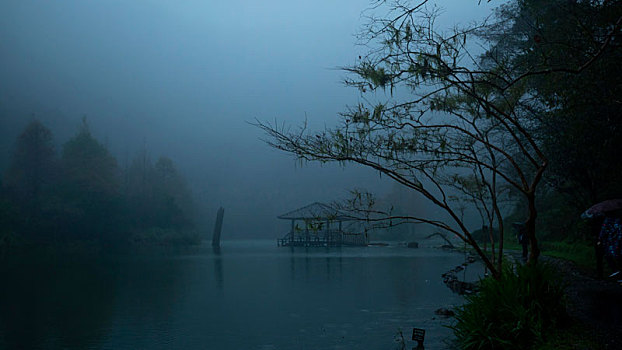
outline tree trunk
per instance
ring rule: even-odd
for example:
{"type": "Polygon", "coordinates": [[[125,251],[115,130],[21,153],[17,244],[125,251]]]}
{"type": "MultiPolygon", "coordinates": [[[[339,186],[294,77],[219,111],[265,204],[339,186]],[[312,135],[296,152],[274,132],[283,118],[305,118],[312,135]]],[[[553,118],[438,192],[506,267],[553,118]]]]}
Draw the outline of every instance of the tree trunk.
{"type": "Polygon", "coordinates": [[[536,264],[538,260],[540,253],[536,236],[536,226],[537,210],[535,204],[535,195],[532,191],[527,195],[528,203],[528,207],[529,215],[527,220],[525,224],[526,233],[529,240],[530,247],[530,251],[528,259],[528,264],[536,264]]]}
{"type": "Polygon", "coordinates": [[[220,245],[220,240],[222,228],[224,212],[224,208],[220,207],[217,212],[217,217],[214,228],[214,232],[212,238],[212,246],[215,247],[219,247],[220,245]]]}

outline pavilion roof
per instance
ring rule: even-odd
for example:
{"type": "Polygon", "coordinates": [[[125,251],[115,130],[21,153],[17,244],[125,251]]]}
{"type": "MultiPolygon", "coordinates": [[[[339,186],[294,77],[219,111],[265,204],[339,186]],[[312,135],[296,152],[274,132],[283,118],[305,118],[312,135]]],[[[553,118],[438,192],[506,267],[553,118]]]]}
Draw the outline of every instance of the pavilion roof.
{"type": "Polygon", "coordinates": [[[323,203],[317,202],[311,204],[278,216],[279,219],[298,220],[336,220],[345,221],[352,220],[352,218],[348,216],[343,212],[323,203]]]}

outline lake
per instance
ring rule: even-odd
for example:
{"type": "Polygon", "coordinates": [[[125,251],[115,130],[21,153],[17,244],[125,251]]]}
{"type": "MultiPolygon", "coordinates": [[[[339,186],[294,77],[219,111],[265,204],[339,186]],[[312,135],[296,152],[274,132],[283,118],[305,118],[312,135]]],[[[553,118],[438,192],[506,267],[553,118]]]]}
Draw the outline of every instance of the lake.
{"type": "MultiPolygon", "coordinates": [[[[142,248],[130,253],[68,254],[31,258],[8,256],[0,268],[2,279],[0,294],[0,348],[39,349],[61,348],[66,349],[400,349],[395,339],[402,330],[408,350],[416,344],[410,340],[413,327],[426,329],[425,349],[443,349],[453,333],[445,327],[452,319],[441,319],[433,313],[437,309],[461,304],[464,298],[453,293],[442,283],[441,274],[464,262],[464,254],[432,248],[412,249],[396,245],[384,247],[304,248],[276,248],[276,241],[224,241],[219,252],[208,245],[182,248],[142,248]]],[[[466,280],[475,280],[482,265],[472,264],[467,269],[466,280]]]]}

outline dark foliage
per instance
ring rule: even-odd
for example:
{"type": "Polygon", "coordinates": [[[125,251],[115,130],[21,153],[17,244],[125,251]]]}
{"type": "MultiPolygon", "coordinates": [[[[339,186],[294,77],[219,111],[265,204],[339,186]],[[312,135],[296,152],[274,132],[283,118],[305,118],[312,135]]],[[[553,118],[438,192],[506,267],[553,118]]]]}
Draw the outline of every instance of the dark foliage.
{"type": "Polygon", "coordinates": [[[457,322],[452,328],[456,337],[457,344],[463,349],[530,349],[546,340],[549,333],[564,324],[567,318],[563,285],[557,279],[550,267],[541,263],[517,266],[515,272],[508,263],[500,279],[487,278],[481,281],[481,286],[478,293],[467,297],[467,303],[456,309],[456,318],[457,322]]]}
{"type": "MultiPolygon", "coordinates": [[[[487,34],[487,38],[496,44],[490,54],[524,66],[537,65],[542,70],[558,70],[545,74],[534,75],[524,82],[531,92],[533,115],[531,128],[547,157],[548,166],[543,179],[546,186],[540,187],[537,203],[539,213],[538,232],[543,239],[578,239],[586,233],[579,217],[582,212],[593,204],[608,199],[622,197],[622,183],[619,178],[622,168],[622,85],[619,78],[622,74],[622,46],[619,39],[622,14],[622,3],[618,1],[569,1],[563,0],[547,1],[519,0],[502,6],[498,13],[499,23],[498,31],[487,34]]],[[[524,202],[516,207],[515,218],[521,218],[527,210],[524,202]]]]}
{"type": "Polygon", "coordinates": [[[2,206],[2,226],[4,231],[13,232],[18,226],[23,234],[32,239],[41,239],[40,231],[49,229],[51,224],[48,219],[52,214],[54,186],[58,179],[58,165],[56,161],[52,135],[51,131],[39,122],[35,120],[28,124],[24,130],[17,138],[15,149],[10,166],[6,174],[3,191],[2,206]]]}
{"type": "Polygon", "coordinates": [[[144,243],[185,244],[199,242],[199,237],[193,230],[191,193],[187,188],[182,176],[176,171],[173,160],[162,156],[154,167],[144,152],[143,157],[138,156],[132,167],[122,171],[106,147],[93,137],[87,123],[85,119],[77,133],[63,145],[61,157],[57,160],[53,145],[52,132],[36,120],[30,123],[18,138],[13,159],[0,192],[0,250],[18,244],[39,244],[62,243],[77,241],[94,241],[106,244],[116,244],[132,242],[144,243]]]}

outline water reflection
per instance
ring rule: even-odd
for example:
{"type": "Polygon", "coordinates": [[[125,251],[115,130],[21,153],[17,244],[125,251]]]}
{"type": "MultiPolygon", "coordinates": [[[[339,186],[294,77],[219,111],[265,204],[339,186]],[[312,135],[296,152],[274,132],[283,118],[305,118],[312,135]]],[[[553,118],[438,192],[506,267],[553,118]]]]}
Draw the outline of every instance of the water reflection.
{"type": "Polygon", "coordinates": [[[224,284],[223,261],[222,254],[220,246],[212,246],[212,251],[214,255],[214,274],[216,282],[218,289],[223,290],[224,284]]]}
{"type": "Polygon", "coordinates": [[[208,246],[180,249],[148,248],[143,251],[105,256],[78,256],[55,259],[33,256],[0,266],[0,272],[4,279],[0,293],[0,348],[63,348],[158,349],[179,348],[196,349],[215,348],[276,349],[333,347],[387,349],[394,348],[393,335],[400,329],[407,330],[417,326],[427,329],[426,345],[439,344],[450,333],[433,317],[435,308],[456,304],[462,300],[443,285],[440,275],[461,262],[461,255],[439,251],[383,248],[324,249],[278,248],[272,243],[239,243],[223,242],[222,250],[208,246]]]}
{"type": "Polygon", "coordinates": [[[101,342],[110,323],[115,299],[116,272],[114,266],[103,266],[93,261],[41,260],[31,259],[23,262],[12,262],[3,266],[2,271],[5,281],[0,293],[0,327],[4,348],[30,349],[45,348],[81,348],[101,342]]]}
{"type": "Polygon", "coordinates": [[[293,248],[289,247],[289,256],[290,278],[293,280],[301,279],[311,281],[317,278],[322,278],[326,281],[340,281],[343,269],[343,258],[340,254],[339,248],[293,248]]]}
{"type": "Polygon", "coordinates": [[[97,347],[110,341],[111,337],[131,329],[133,334],[159,334],[159,341],[167,342],[166,335],[170,333],[170,323],[181,288],[179,283],[183,275],[179,260],[171,259],[163,249],[157,249],[130,255],[107,256],[100,254],[25,254],[11,257],[0,269],[5,282],[0,290],[0,348],[17,349],[47,349],[51,348],[78,349],[97,347]]]}

